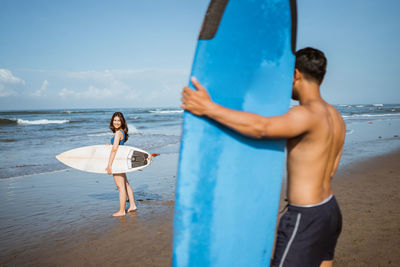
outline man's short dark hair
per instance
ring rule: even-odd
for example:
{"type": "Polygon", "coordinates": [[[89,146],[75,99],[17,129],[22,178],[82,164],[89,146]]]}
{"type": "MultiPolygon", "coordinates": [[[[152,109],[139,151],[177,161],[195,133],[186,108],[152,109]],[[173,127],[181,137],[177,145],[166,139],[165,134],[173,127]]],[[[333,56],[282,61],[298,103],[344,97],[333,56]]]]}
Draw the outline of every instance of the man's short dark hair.
{"type": "Polygon", "coordinates": [[[295,66],[303,75],[306,79],[315,80],[318,84],[322,83],[324,76],[326,72],[327,60],[323,52],[319,50],[310,47],[306,47],[297,51],[295,54],[296,58],[295,62],[295,66]]]}

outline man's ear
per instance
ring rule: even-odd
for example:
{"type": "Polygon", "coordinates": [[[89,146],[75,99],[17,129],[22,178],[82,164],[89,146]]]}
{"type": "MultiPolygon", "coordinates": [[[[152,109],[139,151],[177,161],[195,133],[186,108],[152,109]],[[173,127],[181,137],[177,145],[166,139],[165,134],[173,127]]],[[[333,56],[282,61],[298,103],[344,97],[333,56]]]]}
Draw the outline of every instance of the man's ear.
{"type": "Polygon", "coordinates": [[[298,69],[296,67],[294,71],[294,76],[293,78],[294,82],[299,80],[302,79],[302,75],[298,69]]]}

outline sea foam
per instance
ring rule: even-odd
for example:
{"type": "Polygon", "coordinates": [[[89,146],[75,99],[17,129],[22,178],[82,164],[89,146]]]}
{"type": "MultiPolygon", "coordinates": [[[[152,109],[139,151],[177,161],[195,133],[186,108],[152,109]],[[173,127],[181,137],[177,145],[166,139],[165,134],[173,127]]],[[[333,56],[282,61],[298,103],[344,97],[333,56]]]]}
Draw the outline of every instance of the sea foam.
{"type": "Polygon", "coordinates": [[[30,120],[17,119],[17,123],[21,125],[35,125],[52,124],[61,124],[68,123],[71,121],[67,120],[50,120],[46,119],[36,120],[28,121],[30,120]]]}

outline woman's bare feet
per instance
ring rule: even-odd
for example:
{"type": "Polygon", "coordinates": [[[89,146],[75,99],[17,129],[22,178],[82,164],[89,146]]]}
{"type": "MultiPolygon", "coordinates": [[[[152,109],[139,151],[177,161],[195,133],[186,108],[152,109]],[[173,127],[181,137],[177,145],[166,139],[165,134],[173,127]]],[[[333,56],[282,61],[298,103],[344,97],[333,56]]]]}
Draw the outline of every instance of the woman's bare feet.
{"type": "Polygon", "coordinates": [[[113,214],[112,216],[117,217],[121,216],[125,216],[126,215],[125,210],[123,211],[119,211],[113,214]]]}
{"type": "Polygon", "coordinates": [[[135,207],[131,207],[127,210],[128,214],[129,212],[133,212],[137,211],[137,206],[133,206],[135,207]]]}

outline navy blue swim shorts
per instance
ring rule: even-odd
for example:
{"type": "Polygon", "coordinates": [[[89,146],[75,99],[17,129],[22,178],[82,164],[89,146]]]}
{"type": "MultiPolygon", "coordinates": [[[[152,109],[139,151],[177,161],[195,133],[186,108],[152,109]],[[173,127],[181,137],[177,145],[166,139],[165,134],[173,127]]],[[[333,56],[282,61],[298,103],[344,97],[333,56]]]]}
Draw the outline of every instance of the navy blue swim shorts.
{"type": "Polygon", "coordinates": [[[289,204],[286,213],[281,217],[278,230],[274,256],[271,265],[278,267],[319,267],[322,261],[329,260],[333,260],[335,247],[342,228],[342,216],[338,205],[334,196],[332,195],[319,204],[302,206],[298,206],[289,204]]]}

